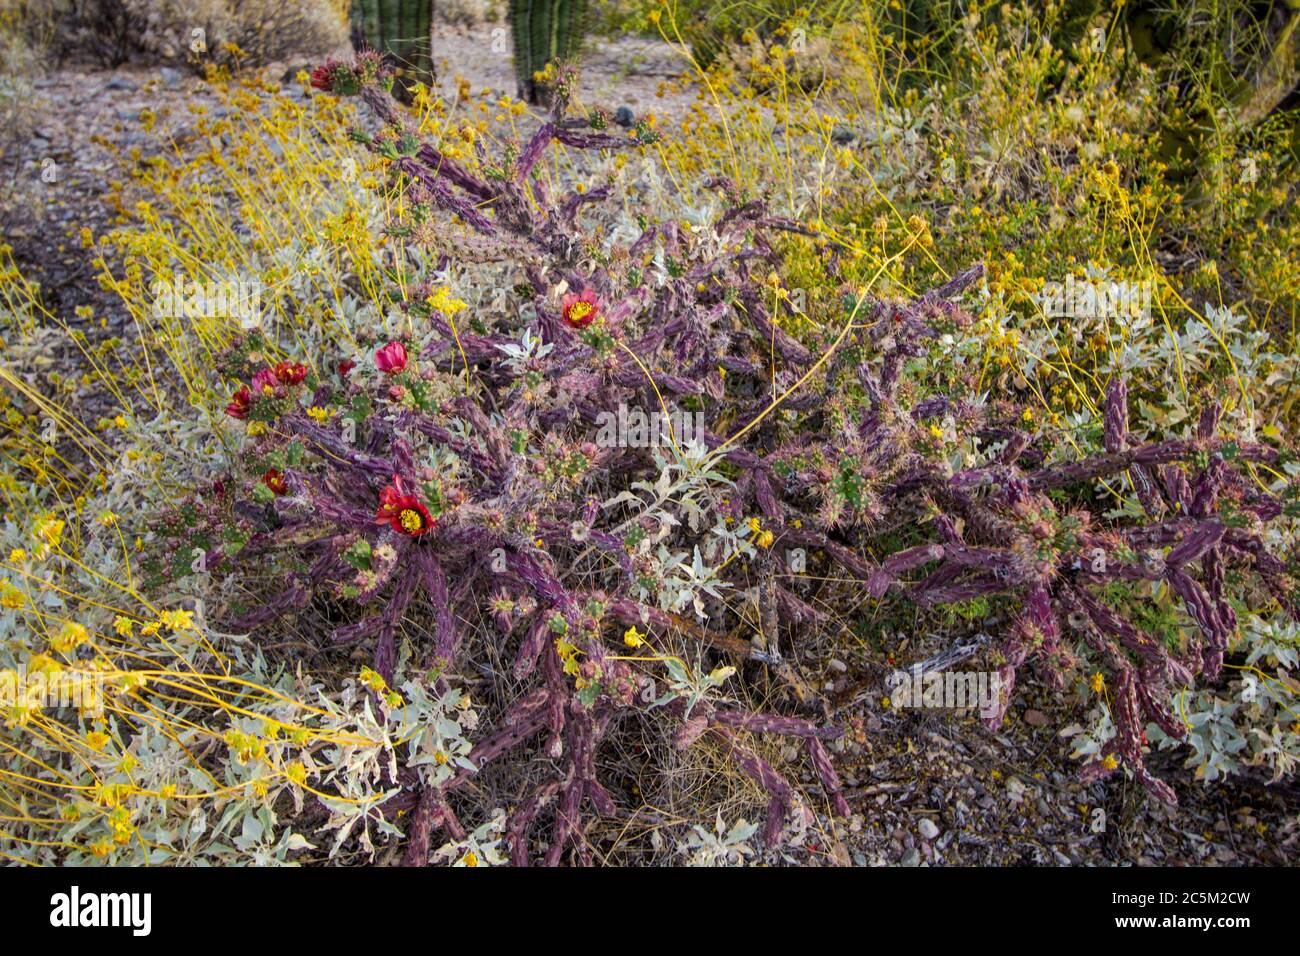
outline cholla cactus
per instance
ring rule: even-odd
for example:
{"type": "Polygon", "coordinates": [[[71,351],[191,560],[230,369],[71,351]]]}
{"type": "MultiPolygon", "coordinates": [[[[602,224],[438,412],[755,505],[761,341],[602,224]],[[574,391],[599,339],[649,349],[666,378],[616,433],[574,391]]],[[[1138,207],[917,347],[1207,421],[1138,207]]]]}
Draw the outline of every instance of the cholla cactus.
{"type": "Polygon", "coordinates": [[[471,766],[432,786],[407,766],[386,811],[412,810],[407,859],[427,863],[436,827],[458,845],[467,835],[446,798],[497,756],[535,741],[559,769],[520,798],[503,829],[515,864],[532,860],[529,831],[543,812],[553,819],[545,863],[590,859],[583,813],[615,814],[619,804],[598,777],[598,755],[612,728],[629,713],[654,712],[676,721],[675,744],[683,748],[710,734],[770,798],[763,838],[773,844],[797,795],[789,781],[748,744],[747,734],[799,737],[834,812],[849,812],[825,744],[842,731],[807,717],[817,704],[780,638],[825,617],[783,583],[771,554],[778,545],[816,550],[879,599],[893,591],[929,607],[997,593],[1021,600],[1021,611],[994,651],[1009,693],[1019,668],[1032,659],[1057,684],[1075,661],[1063,633],[1074,630],[1115,674],[1117,737],[1087,774],[1110,773],[1122,760],[1162,798],[1173,794],[1142,767],[1141,715],[1179,732],[1165,705],[1171,690],[1219,669],[1235,623],[1227,592],[1229,565],[1251,571],[1287,608],[1294,608],[1289,566],[1270,554],[1260,531],[1283,507],[1236,472],[1238,464],[1279,462],[1277,449],[1217,438],[1218,409],[1208,410],[1196,440],[1131,446],[1123,383],[1113,383],[1107,401],[1105,454],[1049,465],[1015,409],[938,396],[916,399],[902,372],[941,333],[971,321],[952,300],[981,276],[977,266],[910,303],[878,301],[845,289],[845,327],[820,356],[783,330],[764,293],[777,258],[770,236],[798,232],[821,244],[834,275],[837,247],[715,180],[727,208],[702,238],[673,222],[651,223],[625,248],[583,229],[583,208],[609,198],[608,186],[554,198],[533,170],[550,144],[597,150],[629,149],[649,140],[603,134],[603,117],[567,118],[571,74],[559,72],[550,116],[532,138],[480,174],[417,137],[389,96],[384,66],[368,58],[321,68],[320,87],[362,95],[382,127],[357,139],[386,161],[416,209],[410,240],[519,264],[520,317],[469,311],[444,288],[417,283],[406,304],[412,335],[370,343],[325,375],[288,362],[268,367],[254,338],[230,355],[237,388],[227,413],[249,426],[245,469],[172,524],[186,559],[196,534],[209,543],[206,569],[256,591],[261,602],[241,614],[245,628],[323,603],[369,609],[338,622],[332,640],[372,646],[375,671],[392,682],[403,619],[419,608],[432,623],[414,662],[444,675],[464,666],[489,641],[524,688],[466,758],[471,766]],[[596,444],[600,416],[628,402],[654,407],[686,400],[705,408],[699,448],[673,451],[596,444]],[[655,602],[667,567],[695,550],[690,579],[709,583],[694,605],[711,622],[731,613],[712,594],[752,588],[767,647],[756,647],[655,602]],[[1171,649],[1131,625],[1103,599],[1108,584],[1164,580],[1186,605],[1200,636],[1171,649]],[[1086,509],[1061,510],[1051,492],[1128,471],[1152,513],[1146,525],[1104,526],[1086,509]],[[728,681],[767,667],[790,689],[805,716],[751,713],[725,694],[728,681]],[[708,675],[673,657],[664,694],[643,667],[669,656],[622,654],[671,629],[698,643],[698,660],[721,659],[708,675]],[[937,449],[933,419],[1002,446],[990,462],[955,472],[937,449]],[[651,528],[675,527],[680,559],[661,560],[644,544],[651,528]],[[891,553],[879,544],[901,527],[931,539],[891,553]],[[699,553],[722,542],[741,560],[706,569],[699,553]],[[792,428],[773,419],[778,406],[812,412],[792,428]],[[439,210],[470,233],[434,227],[439,210]],[[695,519],[653,516],[674,504],[695,519]],[[478,618],[493,626],[472,632],[461,622],[478,618]],[[280,586],[266,595],[268,569],[280,586]]]}
{"type": "Polygon", "coordinates": [[[1063,624],[1081,637],[1116,676],[1115,738],[1085,771],[1085,778],[1104,776],[1126,763],[1151,792],[1172,803],[1174,791],[1148,773],[1142,759],[1145,717],[1179,740],[1186,728],[1169,710],[1170,695],[1199,676],[1216,678],[1237,624],[1227,595],[1228,567],[1254,573],[1259,586],[1293,616],[1296,612],[1295,567],[1269,553],[1263,527],[1288,505],[1256,487],[1239,469],[1256,464],[1280,466],[1287,454],[1272,447],[1218,437],[1219,405],[1211,404],[1201,415],[1196,439],[1134,446],[1127,433],[1127,391],[1121,380],[1111,382],[1105,403],[1105,454],[1053,466],[1031,465],[1033,437],[987,421],[944,398],[915,404],[908,418],[900,417],[896,398],[898,368],[933,331],[928,322],[944,313],[934,300],[922,300],[921,307],[879,306],[875,337],[887,344],[878,372],[864,364],[858,372],[872,403],[855,436],[845,436],[845,447],[858,455],[861,507],[881,530],[928,512],[939,540],[894,553],[876,566],[810,530],[785,536],[823,548],[881,597],[893,588],[926,606],[997,594],[1021,597],[1023,608],[995,651],[1003,695],[992,724],[1001,723],[1020,667],[1033,656],[1049,682],[1058,686],[1075,661],[1063,639],[1063,624]],[[951,410],[1006,446],[993,463],[953,473],[919,456],[907,420],[930,417],[951,410]],[[1196,626],[1197,636],[1170,648],[1117,613],[1100,595],[1107,585],[1126,582],[1165,582],[1196,626]],[[1081,509],[1061,512],[1049,492],[1128,471],[1151,520],[1132,527],[1097,527],[1093,514],[1081,509]],[[917,581],[905,576],[927,566],[931,570],[917,581]]]}
{"type": "MultiPolygon", "coordinates": [[[[602,510],[589,493],[611,469],[630,479],[656,467],[646,451],[598,448],[589,437],[599,413],[622,402],[704,394],[701,360],[687,365],[687,375],[665,373],[722,330],[727,288],[753,283],[751,259],[771,256],[746,235],[794,226],[768,217],[757,204],[735,209],[718,227],[733,251],[716,260],[694,259],[678,224],[651,225],[631,248],[638,253],[659,242],[682,260],[672,274],[647,281],[599,268],[584,277],[577,266],[592,244],[578,222],[583,205],[606,198],[605,188],[552,201],[531,171],[552,141],[580,149],[628,149],[649,139],[606,135],[593,122],[565,118],[570,75],[560,74],[551,118],[494,178],[480,178],[430,144],[418,143],[388,95],[387,73],[373,57],[349,67],[331,63],[319,70],[319,87],[338,93],[360,92],[385,124],[365,144],[387,160],[419,208],[449,211],[480,234],[483,250],[501,247],[522,260],[531,315],[526,356],[513,334],[462,332],[454,320],[467,306],[428,286],[415,289],[406,308],[427,331],[404,340],[369,343],[374,350],[322,376],[290,361],[267,367],[255,336],[230,353],[229,372],[240,382],[226,413],[250,427],[248,478],[235,477],[199,509],[202,536],[238,544],[207,552],[207,570],[244,579],[273,567],[286,584],[237,618],[245,629],[307,608],[314,599],[342,599],[374,610],[335,629],[333,640],[373,644],[375,670],[386,682],[395,679],[398,631],[409,611],[426,607],[433,623],[420,665],[446,672],[462,665],[467,646],[461,608],[486,599],[501,642],[515,642],[513,675],[536,685],[513,705],[467,758],[476,768],[535,737],[565,771],[523,799],[507,826],[513,862],[529,862],[528,829],[543,809],[555,818],[546,863],[558,864],[570,850],[586,861],[582,806],[612,814],[616,803],[596,776],[597,754],[610,728],[627,711],[657,708],[682,720],[681,746],[711,732],[771,797],[765,835],[775,841],[791,802],[792,785],[747,745],[745,733],[775,733],[801,738],[837,812],[848,812],[823,742],[842,733],[800,718],[748,713],[712,695],[736,669],[720,666],[703,679],[678,663],[682,685],[703,690],[652,694],[648,678],[607,649],[607,630],[692,628],[702,642],[748,656],[750,648],[638,601],[630,541],[598,525],[602,510]],[[613,557],[617,573],[597,589],[573,585],[568,565],[588,546],[613,557]],[[462,393],[465,362],[491,402],[462,393]],[[581,290],[556,297],[555,288],[581,290]]],[[[435,825],[459,841],[464,833],[445,797],[474,776],[468,771],[435,788],[404,771],[406,791],[389,809],[413,808],[408,857],[426,863],[435,825]]],[[[773,329],[761,312],[760,325],[744,342],[773,329]]]]}

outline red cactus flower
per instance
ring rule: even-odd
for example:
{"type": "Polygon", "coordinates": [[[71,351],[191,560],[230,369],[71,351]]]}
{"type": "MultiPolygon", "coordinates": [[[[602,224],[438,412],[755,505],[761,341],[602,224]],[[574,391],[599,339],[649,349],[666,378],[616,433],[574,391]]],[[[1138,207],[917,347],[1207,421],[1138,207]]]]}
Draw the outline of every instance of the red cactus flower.
{"type": "Polygon", "coordinates": [[[274,368],[275,376],[280,383],[286,385],[297,385],[304,380],[307,374],[307,369],[304,364],[285,361],[281,361],[274,368]]]}
{"type": "Polygon", "coordinates": [[[226,413],[237,420],[246,420],[251,406],[251,394],[248,385],[243,385],[232,395],[232,399],[225,409],[226,413]]]}
{"type": "Polygon", "coordinates": [[[279,391],[280,381],[274,369],[266,368],[256,373],[251,384],[252,393],[257,396],[273,396],[279,391]]]}
{"type": "Polygon", "coordinates": [[[579,329],[585,328],[593,322],[598,316],[600,311],[598,302],[595,292],[588,286],[579,294],[569,293],[564,296],[562,302],[562,313],[564,321],[574,328],[579,329]]]}
{"type": "Polygon", "coordinates": [[[378,368],[387,375],[394,375],[400,373],[406,368],[408,360],[407,349],[401,341],[394,341],[376,351],[375,356],[378,368]]]}
{"type": "Polygon", "coordinates": [[[288,493],[289,489],[283,474],[278,470],[273,468],[266,471],[262,478],[262,483],[277,496],[280,496],[288,493]]]}
{"type": "Polygon", "coordinates": [[[332,59],[312,70],[310,77],[311,86],[325,92],[331,92],[332,83],[335,72],[341,64],[332,59]]]}
{"type": "Polygon", "coordinates": [[[374,519],[377,524],[388,523],[397,533],[407,536],[418,536],[426,533],[434,528],[436,523],[427,509],[416,496],[405,492],[400,477],[394,475],[392,484],[382,490],[380,494],[380,502],[374,519]]]}

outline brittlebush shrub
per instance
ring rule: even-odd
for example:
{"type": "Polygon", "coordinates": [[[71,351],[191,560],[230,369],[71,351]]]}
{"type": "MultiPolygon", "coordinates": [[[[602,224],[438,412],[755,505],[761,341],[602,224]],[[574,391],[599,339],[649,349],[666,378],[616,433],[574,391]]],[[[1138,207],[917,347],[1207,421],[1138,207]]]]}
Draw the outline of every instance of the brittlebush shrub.
{"type": "Polygon", "coordinates": [[[347,42],[344,0],[307,0],[286,4],[277,0],[129,0],[140,5],[149,24],[148,47],[155,47],[160,38],[169,45],[179,36],[179,53],[196,60],[191,44],[194,28],[203,29],[208,58],[220,63],[258,65],[302,55],[325,53],[347,42]]]}
{"type": "Polygon", "coordinates": [[[302,0],[290,4],[268,0],[58,0],[44,15],[54,26],[59,57],[90,60],[102,66],[116,67],[132,59],[189,62],[199,67],[209,63],[254,66],[293,57],[327,52],[347,42],[345,0],[302,0]]]}

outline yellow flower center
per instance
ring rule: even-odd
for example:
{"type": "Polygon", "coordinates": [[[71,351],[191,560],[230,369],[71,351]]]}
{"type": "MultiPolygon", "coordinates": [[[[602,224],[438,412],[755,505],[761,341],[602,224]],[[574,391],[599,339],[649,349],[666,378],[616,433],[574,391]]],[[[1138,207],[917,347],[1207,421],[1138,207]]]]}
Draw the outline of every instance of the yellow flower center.
{"type": "Polygon", "coordinates": [[[575,301],[569,308],[568,318],[572,322],[580,322],[590,314],[592,313],[594,307],[589,303],[585,301],[575,301]]]}
{"type": "Polygon", "coordinates": [[[413,533],[420,530],[423,526],[423,519],[419,512],[412,509],[405,509],[399,513],[399,522],[404,530],[409,533],[413,533]]]}

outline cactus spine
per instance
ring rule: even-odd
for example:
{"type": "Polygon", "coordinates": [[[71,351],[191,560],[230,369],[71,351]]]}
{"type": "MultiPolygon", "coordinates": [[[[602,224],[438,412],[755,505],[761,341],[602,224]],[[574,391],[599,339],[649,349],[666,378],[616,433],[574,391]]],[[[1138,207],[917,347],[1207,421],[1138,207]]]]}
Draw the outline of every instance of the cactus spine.
{"type": "Polygon", "coordinates": [[[587,8],[587,0],[510,0],[509,7],[519,97],[535,105],[549,98],[545,85],[535,80],[535,75],[557,60],[570,60],[578,55],[584,31],[587,8]]]}

